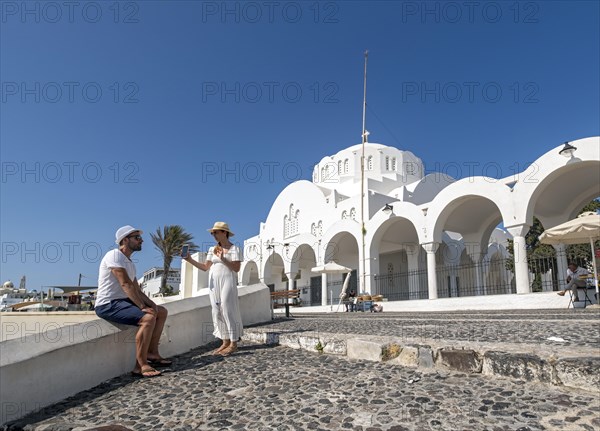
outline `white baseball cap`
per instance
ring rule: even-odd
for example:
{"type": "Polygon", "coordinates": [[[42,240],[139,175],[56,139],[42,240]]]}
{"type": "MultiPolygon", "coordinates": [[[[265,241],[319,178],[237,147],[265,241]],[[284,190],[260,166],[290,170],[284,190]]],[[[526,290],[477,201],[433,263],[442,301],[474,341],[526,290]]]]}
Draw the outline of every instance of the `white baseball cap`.
{"type": "Polygon", "coordinates": [[[140,233],[138,234],[143,234],[143,230],[137,229],[129,225],[127,225],[122,227],[117,230],[115,235],[116,239],[116,244],[119,245],[122,240],[123,239],[132,233],[137,231],[140,233]]]}

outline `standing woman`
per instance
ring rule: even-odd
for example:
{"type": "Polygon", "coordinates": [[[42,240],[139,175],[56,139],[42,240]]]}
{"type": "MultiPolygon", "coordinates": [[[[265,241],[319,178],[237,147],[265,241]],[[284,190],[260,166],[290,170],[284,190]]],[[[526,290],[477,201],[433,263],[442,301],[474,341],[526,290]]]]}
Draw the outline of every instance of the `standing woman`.
{"type": "Polygon", "coordinates": [[[228,224],[223,222],[216,222],[212,228],[207,230],[215,237],[217,245],[209,249],[205,263],[197,262],[188,255],[184,260],[203,271],[209,271],[208,281],[209,293],[212,309],[212,314],[214,329],[213,335],[222,340],[222,345],[212,353],[228,356],[237,350],[237,343],[243,332],[237,289],[237,274],[240,269],[242,257],[240,249],[228,240],[235,234],[229,228],[228,224]]]}

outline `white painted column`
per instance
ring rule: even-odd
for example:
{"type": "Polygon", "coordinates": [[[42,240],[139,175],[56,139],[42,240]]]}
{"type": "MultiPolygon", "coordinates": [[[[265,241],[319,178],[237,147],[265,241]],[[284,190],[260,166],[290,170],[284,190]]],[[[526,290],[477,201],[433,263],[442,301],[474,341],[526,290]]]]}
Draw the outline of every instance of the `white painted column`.
{"type": "MultiPolygon", "coordinates": [[[[286,277],[288,278],[287,289],[288,291],[293,290],[295,289],[297,272],[288,272],[290,273],[286,273],[286,277]]],[[[288,298],[288,303],[292,303],[293,302],[291,298],[288,298]]]]}
{"type": "Polygon", "coordinates": [[[184,298],[191,298],[193,295],[193,271],[194,267],[190,264],[184,260],[182,260],[181,267],[180,280],[181,278],[180,287],[180,295],[184,298]]]}
{"type": "Polygon", "coordinates": [[[485,288],[484,277],[483,270],[482,272],[483,257],[479,251],[478,253],[474,253],[471,257],[475,265],[476,287],[476,294],[480,296],[486,294],[485,288]]]}
{"type": "Polygon", "coordinates": [[[566,272],[568,263],[566,253],[566,244],[555,244],[553,246],[556,252],[557,268],[556,267],[557,273],[558,284],[559,290],[563,289],[566,282],[567,275],[566,272]]]}
{"type": "Polygon", "coordinates": [[[409,300],[418,299],[419,284],[419,280],[417,275],[416,275],[419,268],[419,249],[416,245],[414,246],[406,246],[407,260],[407,269],[409,273],[408,282],[408,288],[409,300]]]}
{"type": "Polygon", "coordinates": [[[467,254],[471,259],[474,265],[475,275],[474,286],[467,286],[473,288],[475,295],[480,296],[485,294],[484,282],[484,278],[481,267],[483,259],[479,235],[475,235],[471,234],[464,237],[466,250],[467,254]]]}
{"type": "Polygon", "coordinates": [[[517,294],[522,294],[531,293],[531,285],[529,279],[529,273],[527,259],[526,243],[525,236],[530,229],[530,225],[524,224],[507,227],[506,228],[513,237],[514,244],[514,267],[516,283],[516,288],[517,294]]]}
{"type": "Polygon", "coordinates": [[[374,292],[374,286],[372,282],[373,280],[373,274],[379,272],[379,265],[377,259],[371,259],[368,253],[365,260],[365,264],[364,266],[366,275],[364,279],[365,283],[365,291],[371,294],[377,294],[380,292],[374,292]]]}
{"type": "Polygon", "coordinates": [[[438,297],[437,289],[436,258],[435,254],[440,244],[441,243],[435,242],[428,243],[420,244],[427,253],[427,265],[428,283],[428,287],[429,299],[437,299],[438,297]]]}
{"type": "Polygon", "coordinates": [[[327,280],[327,273],[326,275],[325,273],[321,275],[322,279],[322,306],[327,306],[328,291],[327,280]]]}

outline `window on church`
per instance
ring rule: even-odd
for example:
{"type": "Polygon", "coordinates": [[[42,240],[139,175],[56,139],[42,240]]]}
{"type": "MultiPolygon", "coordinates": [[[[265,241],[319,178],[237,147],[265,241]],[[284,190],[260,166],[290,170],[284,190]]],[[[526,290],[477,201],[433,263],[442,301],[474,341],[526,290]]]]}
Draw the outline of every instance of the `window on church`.
{"type": "Polygon", "coordinates": [[[345,159],[344,164],[344,172],[346,175],[349,171],[349,160],[347,159],[345,159]]]}
{"type": "Polygon", "coordinates": [[[388,171],[390,170],[390,161],[388,156],[386,156],[385,159],[385,170],[388,171]]]}
{"type": "Polygon", "coordinates": [[[298,234],[298,228],[299,210],[295,210],[292,203],[289,208],[289,213],[284,216],[284,238],[294,235],[298,234]]]}
{"type": "Polygon", "coordinates": [[[392,158],[391,166],[391,170],[393,171],[396,171],[396,158],[394,158],[396,157],[392,158]]]}
{"type": "Polygon", "coordinates": [[[352,220],[356,220],[356,210],[355,208],[351,208],[350,213],[350,217],[352,220]]]}
{"type": "Polygon", "coordinates": [[[367,169],[368,171],[372,171],[373,169],[373,156],[369,156],[367,159],[367,169]]]}

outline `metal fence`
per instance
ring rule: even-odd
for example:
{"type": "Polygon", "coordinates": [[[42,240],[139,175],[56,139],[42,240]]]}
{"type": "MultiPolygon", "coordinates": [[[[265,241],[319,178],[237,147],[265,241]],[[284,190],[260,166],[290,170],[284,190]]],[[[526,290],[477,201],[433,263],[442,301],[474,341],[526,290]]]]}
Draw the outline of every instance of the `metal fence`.
{"type": "MultiPolygon", "coordinates": [[[[310,285],[307,285],[298,287],[301,291],[301,297],[303,304],[313,306],[318,306],[322,305],[322,279],[320,275],[316,277],[311,277],[310,285]]],[[[339,281],[327,282],[327,304],[330,305],[339,303],[340,294],[343,287],[343,280],[337,280],[339,281]]],[[[358,293],[356,270],[352,271],[347,289],[348,292],[353,289],[358,293]]]]}
{"type": "Polygon", "coordinates": [[[390,301],[398,301],[418,299],[424,299],[428,298],[428,291],[427,270],[415,270],[404,272],[396,273],[374,277],[375,285],[374,293],[382,295],[390,301]]]}
{"type": "MultiPolygon", "coordinates": [[[[466,264],[441,266],[436,269],[437,280],[437,292],[439,298],[490,295],[517,293],[514,274],[514,264],[512,259],[505,258],[466,264]]],[[[375,276],[373,293],[382,295],[390,301],[398,301],[428,298],[428,287],[427,270],[416,270],[375,276]]],[[[529,280],[532,292],[555,291],[564,288],[565,280],[561,280],[560,274],[566,275],[566,268],[558,268],[559,262],[565,261],[552,256],[531,258],[528,260],[529,280]]],[[[564,260],[576,262],[579,266],[587,267],[588,263],[584,258],[568,257],[564,260]]]]}

